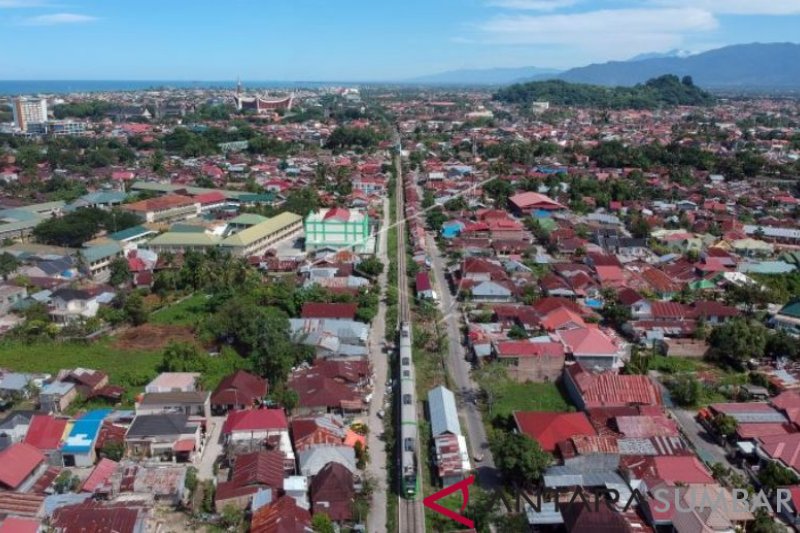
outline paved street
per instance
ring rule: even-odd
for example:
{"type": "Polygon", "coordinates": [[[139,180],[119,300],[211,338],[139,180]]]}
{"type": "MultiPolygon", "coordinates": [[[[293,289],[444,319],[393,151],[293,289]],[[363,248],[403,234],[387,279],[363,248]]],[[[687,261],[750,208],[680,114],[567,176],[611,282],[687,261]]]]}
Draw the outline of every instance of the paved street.
{"type": "MultiPolygon", "coordinates": [[[[388,367],[386,353],[382,351],[385,331],[386,306],[382,298],[377,313],[372,323],[370,335],[370,350],[374,379],[373,395],[368,416],[368,425],[369,429],[368,444],[370,459],[367,469],[368,474],[374,481],[375,486],[373,490],[371,504],[367,522],[367,531],[371,533],[386,532],[386,510],[387,478],[385,444],[378,436],[383,432],[383,421],[376,415],[383,407],[388,367]]],[[[387,252],[387,234],[386,227],[390,221],[388,200],[384,200],[384,224],[380,235],[378,256],[385,268],[379,279],[379,286],[383,292],[387,285],[388,259],[387,252]]]]}
{"type": "Polygon", "coordinates": [[[198,479],[203,480],[209,480],[214,479],[214,475],[213,466],[218,456],[222,454],[222,445],[220,442],[221,430],[225,420],[225,416],[212,416],[209,421],[209,425],[206,442],[201,456],[200,462],[197,466],[198,470],[198,479]]]}
{"type": "Polygon", "coordinates": [[[724,448],[714,442],[706,434],[706,430],[697,422],[696,418],[697,412],[695,411],[672,408],[669,411],[674,419],[677,421],[683,433],[697,451],[699,457],[707,463],[713,463],[718,462],[731,468],[739,474],[744,475],[743,471],[732,463],[728,461],[724,448]]]}
{"type": "Polygon", "coordinates": [[[478,479],[482,487],[492,489],[502,484],[488,448],[488,439],[479,408],[472,402],[477,397],[478,387],[471,378],[470,373],[471,367],[466,360],[460,329],[460,308],[450,293],[445,276],[445,262],[432,237],[428,236],[428,254],[431,260],[433,274],[437,292],[440,296],[439,304],[444,316],[444,326],[447,332],[449,343],[449,353],[446,361],[449,373],[454,381],[454,390],[460,402],[459,408],[461,415],[462,426],[466,433],[472,453],[472,461],[477,453],[484,454],[483,462],[474,465],[478,472],[478,479]]]}

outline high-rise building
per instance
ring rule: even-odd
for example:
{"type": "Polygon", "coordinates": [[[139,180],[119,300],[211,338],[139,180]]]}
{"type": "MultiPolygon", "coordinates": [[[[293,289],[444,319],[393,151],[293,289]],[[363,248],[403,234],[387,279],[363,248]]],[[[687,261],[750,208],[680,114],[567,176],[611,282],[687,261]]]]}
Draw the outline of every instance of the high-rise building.
{"type": "Polygon", "coordinates": [[[47,103],[46,99],[37,99],[19,98],[14,101],[13,110],[13,116],[16,126],[21,130],[27,132],[32,124],[42,124],[46,123],[48,119],[47,112],[47,103]]]}

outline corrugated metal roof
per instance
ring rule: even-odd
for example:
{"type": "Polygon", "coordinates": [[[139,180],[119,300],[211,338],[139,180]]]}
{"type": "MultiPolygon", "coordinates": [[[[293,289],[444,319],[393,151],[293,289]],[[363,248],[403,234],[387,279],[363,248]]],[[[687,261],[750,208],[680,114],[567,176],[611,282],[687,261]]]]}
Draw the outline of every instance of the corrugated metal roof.
{"type": "Polygon", "coordinates": [[[453,392],[443,386],[438,386],[428,392],[428,400],[432,432],[433,438],[445,433],[450,433],[456,435],[460,435],[461,431],[455,399],[453,392]]]}

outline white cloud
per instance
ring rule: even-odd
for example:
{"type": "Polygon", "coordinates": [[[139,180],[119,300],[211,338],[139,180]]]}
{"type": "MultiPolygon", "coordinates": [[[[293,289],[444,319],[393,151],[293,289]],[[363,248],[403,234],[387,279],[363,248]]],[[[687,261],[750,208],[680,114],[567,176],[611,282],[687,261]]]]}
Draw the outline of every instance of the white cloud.
{"type": "Polygon", "coordinates": [[[710,31],[718,28],[718,22],[710,11],[693,8],[653,8],[649,9],[616,9],[564,14],[529,15],[525,14],[505,14],[495,16],[477,26],[478,31],[475,39],[487,44],[543,47],[531,58],[532,64],[541,65],[575,64],[613,60],[625,60],[638,54],[684,47],[687,36],[710,31]]]}
{"type": "Polygon", "coordinates": [[[49,5],[43,0],[0,0],[0,9],[7,8],[28,8],[43,7],[49,5]]]}
{"type": "Polygon", "coordinates": [[[51,26],[58,25],[79,24],[92,22],[98,19],[92,16],[72,13],[56,13],[31,17],[24,19],[20,22],[21,25],[32,26],[51,26]]]}
{"type": "Polygon", "coordinates": [[[648,0],[651,5],[674,7],[678,6],[702,9],[718,14],[749,15],[783,15],[800,14],[800,0],[648,0]]]}
{"type": "Polygon", "coordinates": [[[486,5],[497,7],[520,10],[543,11],[553,11],[577,4],[579,0],[489,0],[486,5]]]}

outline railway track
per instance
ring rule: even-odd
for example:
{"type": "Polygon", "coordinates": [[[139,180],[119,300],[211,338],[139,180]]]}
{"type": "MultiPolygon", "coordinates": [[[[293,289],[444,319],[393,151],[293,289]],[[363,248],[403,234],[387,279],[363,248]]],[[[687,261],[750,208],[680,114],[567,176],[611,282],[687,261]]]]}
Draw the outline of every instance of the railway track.
{"type": "Polygon", "coordinates": [[[395,155],[396,179],[396,200],[398,296],[398,329],[400,333],[397,382],[400,395],[395,397],[400,401],[398,432],[398,471],[399,485],[398,526],[400,532],[425,533],[425,520],[422,502],[423,493],[422,476],[420,472],[419,449],[418,420],[421,415],[416,400],[416,386],[412,353],[412,330],[406,243],[407,231],[405,220],[405,194],[400,153],[395,155]]]}

